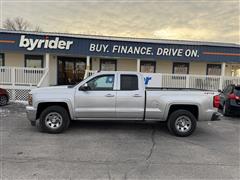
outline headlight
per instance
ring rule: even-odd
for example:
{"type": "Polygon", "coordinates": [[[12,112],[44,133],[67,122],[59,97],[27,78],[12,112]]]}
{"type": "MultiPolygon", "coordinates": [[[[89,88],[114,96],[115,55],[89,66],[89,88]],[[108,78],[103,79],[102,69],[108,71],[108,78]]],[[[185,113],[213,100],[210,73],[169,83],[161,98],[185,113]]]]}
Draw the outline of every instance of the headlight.
{"type": "Polygon", "coordinates": [[[32,105],[32,94],[29,94],[28,97],[28,104],[31,105],[32,105]]]}

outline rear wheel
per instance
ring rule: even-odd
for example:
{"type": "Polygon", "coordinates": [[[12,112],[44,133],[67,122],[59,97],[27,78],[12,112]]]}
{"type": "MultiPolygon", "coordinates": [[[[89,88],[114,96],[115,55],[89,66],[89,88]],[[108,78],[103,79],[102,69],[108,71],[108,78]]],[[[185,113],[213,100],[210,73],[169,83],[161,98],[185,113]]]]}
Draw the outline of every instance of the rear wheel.
{"type": "Polygon", "coordinates": [[[0,106],[6,105],[8,102],[8,98],[4,95],[5,96],[0,96],[0,106]]]}
{"type": "Polygon", "coordinates": [[[36,123],[37,126],[40,131],[42,131],[52,133],[60,133],[64,131],[64,130],[68,128],[70,120],[68,113],[66,109],[60,106],[51,106],[49,107],[48,107],[41,113],[40,118],[36,123]]]}
{"type": "Polygon", "coordinates": [[[194,115],[190,112],[186,110],[177,110],[173,112],[172,112],[169,117],[168,120],[168,128],[170,132],[177,136],[179,136],[183,137],[191,135],[194,131],[196,127],[197,121],[194,115]]]}

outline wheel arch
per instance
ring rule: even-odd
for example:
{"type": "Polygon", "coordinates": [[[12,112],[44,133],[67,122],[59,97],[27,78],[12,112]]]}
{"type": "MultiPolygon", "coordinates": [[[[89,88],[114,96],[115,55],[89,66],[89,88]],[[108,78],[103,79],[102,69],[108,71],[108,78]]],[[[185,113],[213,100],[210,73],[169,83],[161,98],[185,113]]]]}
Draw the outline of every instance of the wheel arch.
{"type": "Polygon", "coordinates": [[[48,107],[53,106],[60,106],[66,109],[71,120],[73,117],[73,116],[68,103],[66,102],[41,102],[39,103],[38,103],[37,107],[37,111],[36,118],[37,120],[40,116],[40,115],[43,111],[45,109],[48,107]]]}
{"type": "Polygon", "coordinates": [[[172,113],[177,110],[186,110],[192,113],[196,119],[197,121],[199,118],[199,105],[195,104],[170,104],[166,110],[165,113],[165,119],[168,120],[168,119],[171,114],[172,113]]]}

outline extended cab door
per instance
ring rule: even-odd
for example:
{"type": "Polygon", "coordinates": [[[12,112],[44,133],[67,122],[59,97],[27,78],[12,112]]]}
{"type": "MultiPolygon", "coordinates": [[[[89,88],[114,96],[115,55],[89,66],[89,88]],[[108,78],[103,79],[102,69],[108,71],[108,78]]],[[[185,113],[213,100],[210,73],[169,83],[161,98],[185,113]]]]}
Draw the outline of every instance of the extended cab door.
{"type": "Polygon", "coordinates": [[[82,86],[87,86],[87,90],[81,90],[81,88],[77,89],[75,95],[75,114],[76,118],[87,119],[93,119],[104,118],[108,119],[108,118],[112,119],[116,118],[116,92],[114,89],[116,78],[114,74],[103,74],[95,77],[91,79],[86,83],[82,86]]]}
{"type": "Polygon", "coordinates": [[[116,109],[117,119],[130,120],[142,120],[144,115],[145,92],[145,90],[143,86],[143,82],[141,82],[141,78],[139,75],[135,74],[123,74],[119,73],[118,75],[118,79],[120,79],[120,80],[118,84],[118,88],[116,102],[116,109]]]}

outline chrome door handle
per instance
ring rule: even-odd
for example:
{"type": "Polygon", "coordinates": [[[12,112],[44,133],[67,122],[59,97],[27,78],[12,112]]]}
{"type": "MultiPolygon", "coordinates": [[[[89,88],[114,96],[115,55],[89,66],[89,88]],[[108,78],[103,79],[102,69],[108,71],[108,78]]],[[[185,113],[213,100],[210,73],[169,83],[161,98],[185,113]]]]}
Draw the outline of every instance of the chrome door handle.
{"type": "Polygon", "coordinates": [[[138,94],[134,94],[133,97],[142,97],[142,96],[138,94]]]}
{"type": "Polygon", "coordinates": [[[114,97],[114,95],[112,94],[106,94],[105,97],[114,97]]]}

